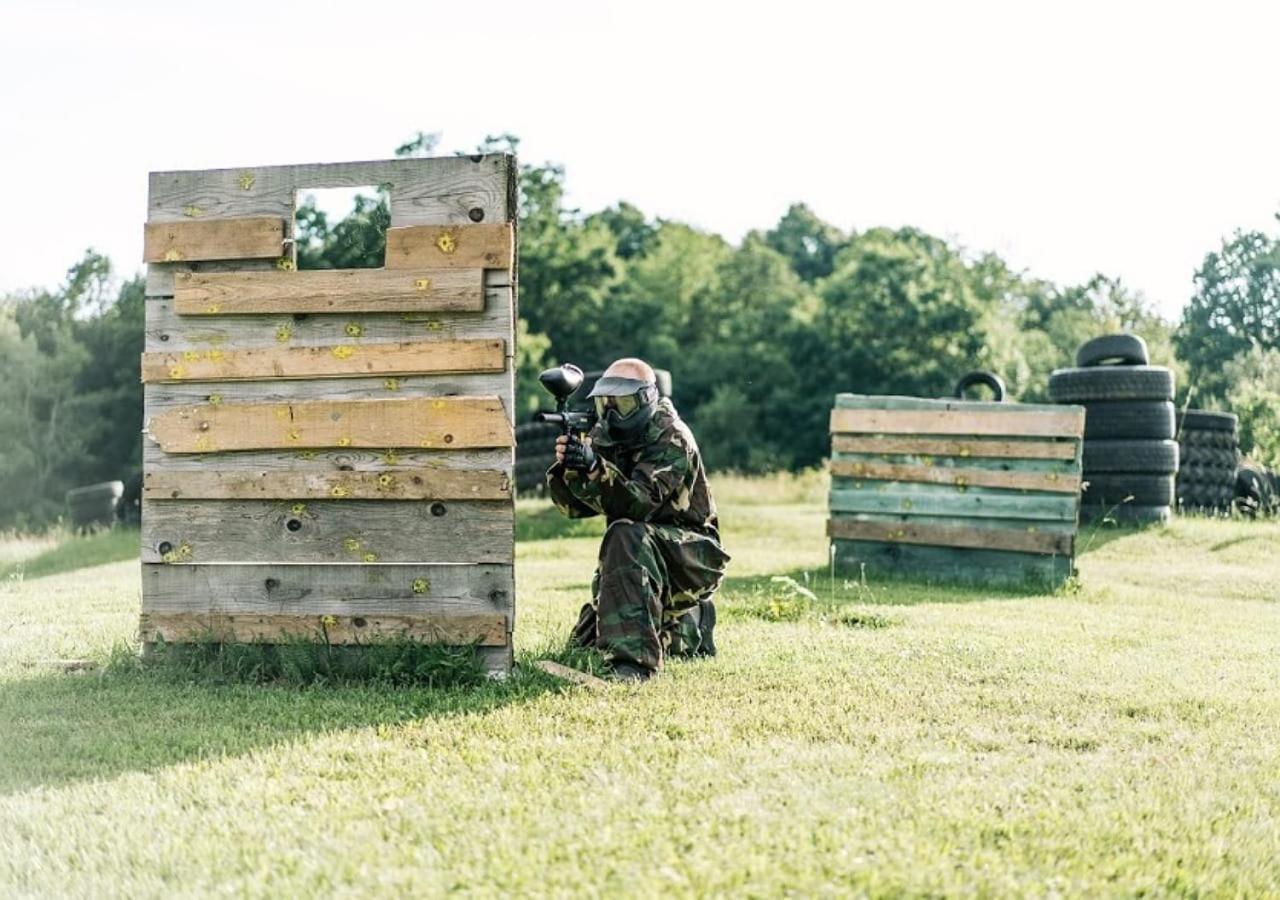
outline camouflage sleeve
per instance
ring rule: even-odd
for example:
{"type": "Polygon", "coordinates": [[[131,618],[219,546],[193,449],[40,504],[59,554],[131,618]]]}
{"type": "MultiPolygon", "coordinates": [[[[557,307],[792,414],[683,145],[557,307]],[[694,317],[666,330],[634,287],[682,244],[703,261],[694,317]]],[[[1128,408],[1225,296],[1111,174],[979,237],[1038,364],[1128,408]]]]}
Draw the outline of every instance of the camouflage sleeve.
{"type": "Polygon", "coordinates": [[[644,521],[687,483],[692,473],[692,453],[678,435],[670,441],[655,447],[635,465],[629,479],[611,462],[602,459],[604,470],[597,480],[584,482],[574,488],[575,495],[588,504],[599,507],[610,519],[623,518],[644,521]]]}
{"type": "Polygon", "coordinates": [[[557,463],[550,467],[545,477],[549,495],[555,506],[568,518],[586,518],[601,514],[603,511],[598,504],[589,503],[577,496],[574,489],[586,481],[575,473],[568,473],[557,463]]]}

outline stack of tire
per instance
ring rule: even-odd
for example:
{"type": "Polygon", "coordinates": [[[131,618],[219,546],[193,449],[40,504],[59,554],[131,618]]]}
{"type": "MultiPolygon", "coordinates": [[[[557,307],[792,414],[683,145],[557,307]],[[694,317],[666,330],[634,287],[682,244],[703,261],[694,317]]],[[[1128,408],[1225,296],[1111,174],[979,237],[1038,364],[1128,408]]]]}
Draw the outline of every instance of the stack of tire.
{"type": "MultiPolygon", "coordinates": [[[[516,447],[515,482],[517,494],[535,494],[541,491],[545,483],[545,474],[553,459],[556,440],[561,433],[560,427],[555,424],[531,421],[517,426],[515,430],[516,447]]],[[[590,412],[594,404],[586,398],[603,372],[596,371],[585,374],[582,386],[570,397],[569,408],[575,412],[590,412]]],[[[662,397],[670,397],[673,388],[669,370],[657,369],[656,373],[659,392],[662,397]]]]}
{"type": "Polygon", "coordinates": [[[1085,406],[1086,414],[1083,454],[1082,522],[1107,521],[1141,524],[1167,521],[1171,517],[1175,494],[1175,478],[1179,465],[1179,449],[1175,439],[1174,376],[1168,368],[1150,365],[1146,342],[1136,335],[1122,334],[1102,336],[1083,344],[1077,352],[1076,367],[1053,371],[1049,381],[1049,395],[1052,402],[1085,406]]]}
{"type": "Polygon", "coordinates": [[[1229,512],[1235,493],[1237,469],[1240,461],[1238,442],[1238,420],[1234,414],[1199,410],[1186,410],[1180,417],[1178,434],[1180,462],[1176,486],[1177,500],[1180,510],[1214,514],[1229,512]]]}

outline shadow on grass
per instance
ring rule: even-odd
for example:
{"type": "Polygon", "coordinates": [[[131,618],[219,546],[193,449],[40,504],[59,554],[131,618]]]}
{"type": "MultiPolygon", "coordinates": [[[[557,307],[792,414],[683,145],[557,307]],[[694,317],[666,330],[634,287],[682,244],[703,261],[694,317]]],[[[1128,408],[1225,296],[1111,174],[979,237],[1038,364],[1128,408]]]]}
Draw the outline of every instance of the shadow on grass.
{"type": "MultiPolygon", "coordinates": [[[[0,795],[157,769],[189,761],[238,755],[327,732],[409,722],[414,720],[482,714],[563,688],[564,683],[529,666],[532,659],[523,654],[514,674],[504,682],[491,681],[477,687],[440,689],[392,687],[376,683],[298,688],[272,685],[216,684],[178,680],[170,673],[109,666],[100,672],[41,675],[0,684],[0,795]]],[[[553,650],[549,655],[572,664],[581,662],[553,650]]]]}
{"type": "Polygon", "coordinates": [[[87,567],[139,558],[140,548],[139,531],[135,528],[116,528],[88,535],[72,537],[32,558],[0,567],[0,581],[14,578],[31,579],[75,570],[87,567]]]}

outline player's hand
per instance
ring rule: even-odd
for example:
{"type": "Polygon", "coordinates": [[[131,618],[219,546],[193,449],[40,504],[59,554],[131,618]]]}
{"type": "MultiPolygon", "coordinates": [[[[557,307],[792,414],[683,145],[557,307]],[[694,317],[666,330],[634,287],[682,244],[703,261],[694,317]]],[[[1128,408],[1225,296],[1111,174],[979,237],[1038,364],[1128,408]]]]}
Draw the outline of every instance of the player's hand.
{"type": "Polygon", "coordinates": [[[571,470],[590,475],[600,466],[600,461],[598,456],[592,448],[589,439],[575,440],[566,441],[562,454],[558,454],[565,468],[571,470]]]}

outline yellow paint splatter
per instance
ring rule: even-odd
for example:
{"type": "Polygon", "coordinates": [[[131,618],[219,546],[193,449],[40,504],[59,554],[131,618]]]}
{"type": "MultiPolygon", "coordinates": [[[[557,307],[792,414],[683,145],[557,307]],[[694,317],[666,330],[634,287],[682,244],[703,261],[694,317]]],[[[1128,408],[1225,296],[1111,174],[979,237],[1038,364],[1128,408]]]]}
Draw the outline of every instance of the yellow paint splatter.
{"type": "Polygon", "coordinates": [[[453,254],[457,248],[457,242],[456,237],[452,231],[445,231],[440,234],[435,243],[438,249],[446,255],[453,254]]]}
{"type": "Polygon", "coordinates": [[[183,213],[185,217],[196,218],[202,216],[204,213],[203,209],[195,205],[188,205],[183,208],[183,213]]]}
{"type": "Polygon", "coordinates": [[[224,356],[223,351],[216,349],[212,349],[205,352],[205,357],[207,360],[216,362],[222,360],[224,356]]]}
{"type": "Polygon", "coordinates": [[[425,291],[429,289],[431,285],[431,280],[428,278],[417,278],[414,282],[415,289],[419,291],[425,291]]]}
{"type": "Polygon", "coordinates": [[[383,453],[382,460],[389,465],[395,465],[399,462],[399,458],[394,450],[389,449],[383,453]]]}
{"type": "Polygon", "coordinates": [[[290,340],[292,336],[292,329],[287,325],[282,324],[277,327],[276,334],[276,340],[279,342],[286,342],[290,340]]]}
{"type": "Polygon", "coordinates": [[[241,189],[247,191],[251,189],[256,181],[256,176],[251,172],[245,171],[240,174],[238,180],[238,184],[241,189]]]}
{"type": "Polygon", "coordinates": [[[338,359],[347,359],[354,355],[355,351],[354,348],[349,345],[340,345],[333,347],[331,352],[334,357],[338,359]]]}
{"type": "Polygon", "coordinates": [[[293,271],[295,268],[295,264],[292,258],[288,257],[281,257],[276,261],[275,266],[277,270],[286,271],[293,271]]]}
{"type": "Polygon", "coordinates": [[[330,495],[335,498],[342,498],[348,496],[348,489],[343,485],[334,485],[330,490],[330,495]]]}
{"type": "Polygon", "coordinates": [[[414,580],[412,583],[412,591],[416,594],[424,594],[428,589],[429,585],[427,579],[420,578],[414,580]]]}
{"type": "Polygon", "coordinates": [[[301,435],[298,429],[294,428],[289,430],[286,434],[286,438],[291,441],[296,441],[300,440],[301,435]]]}
{"type": "Polygon", "coordinates": [[[162,561],[171,564],[176,562],[176,554],[171,551],[162,554],[162,561]]]}
{"type": "Polygon", "coordinates": [[[184,377],[185,371],[183,367],[179,365],[169,367],[169,378],[178,379],[184,377]]]}
{"type": "Polygon", "coordinates": [[[337,442],[339,447],[346,447],[351,445],[351,438],[347,436],[340,436],[337,442]]]}
{"type": "Polygon", "coordinates": [[[218,314],[221,310],[221,305],[217,303],[213,303],[208,305],[204,311],[208,314],[218,314]]]}
{"type": "Polygon", "coordinates": [[[373,552],[365,552],[362,557],[363,561],[367,563],[372,563],[377,561],[379,557],[377,553],[373,552]]]}
{"type": "Polygon", "coordinates": [[[344,548],[349,552],[358,552],[360,549],[360,541],[355,538],[347,538],[344,542],[344,548]]]}
{"type": "Polygon", "coordinates": [[[386,390],[393,391],[399,390],[400,386],[400,379],[393,377],[385,378],[383,383],[386,390]]]}
{"type": "Polygon", "coordinates": [[[444,325],[443,321],[439,320],[428,320],[425,324],[426,329],[430,331],[440,331],[443,329],[444,325]]]}
{"type": "Polygon", "coordinates": [[[306,510],[306,503],[296,503],[290,506],[290,513],[294,516],[300,516],[304,514],[306,510]]]}
{"type": "Polygon", "coordinates": [[[331,614],[327,614],[320,617],[321,625],[326,628],[334,627],[337,623],[336,617],[331,614]]]}
{"type": "Polygon", "coordinates": [[[299,458],[306,460],[313,460],[316,456],[315,451],[311,450],[307,450],[298,454],[299,458]]]}
{"type": "Polygon", "coordinates": [[[420,442],[419,446],[422,448],[427,449],[432,448],[432,443],[430,439],[425,439],[420,442]]]}
{"type": "Polygon", "coordinates": [[[446,404],[443,400],[438,399],[432,402],[432,408],[437,410],[445,408],[446,404]]]}
{"type": "Polygon", "coordinates": [[[344,331],[347,335],[353,337],[360,337],[363,333],[363,328],[358,322],[350,322],[346,324],[344,331]]]}
{"type": "Polygon", "coordinates": [[[221,405],[223,397],[219,394],[211,394],[208,398],[208,403],[212,406],[216,407],[221,405]]]}
{"type": "Polygon", "coordinates": [[[183,358],[187,361],[198,361],[201,355],[199,351],[188,350],[183,352],[183,358]]]}
{"type": "Polygon", "coordinates": [[[385,488],[392,486],[394,482],[394,477],[385,473],[378,476],[378,482],[379,486],[385,488]]]}
{"type": "Polygon", "coordinates": [[[182,255],[180,251],[175,248],[169,248],[164,255],[164,261],[169,262],[176,262],[182,260],[182,255]]]}
{"type": "Polygon", "coordinates": [[[208,452],[213,450],[214,446],[209,438],[205,435],[201,435],[196,439],[194,446],[195,450],[199,452],[208,452]]]}
{"type": "Polygon", "coordinates": [[[286,406],[280,406],[275,409],[274,412],[276,418],[282,421],[290,417],[290,408],[286,406]]]}

